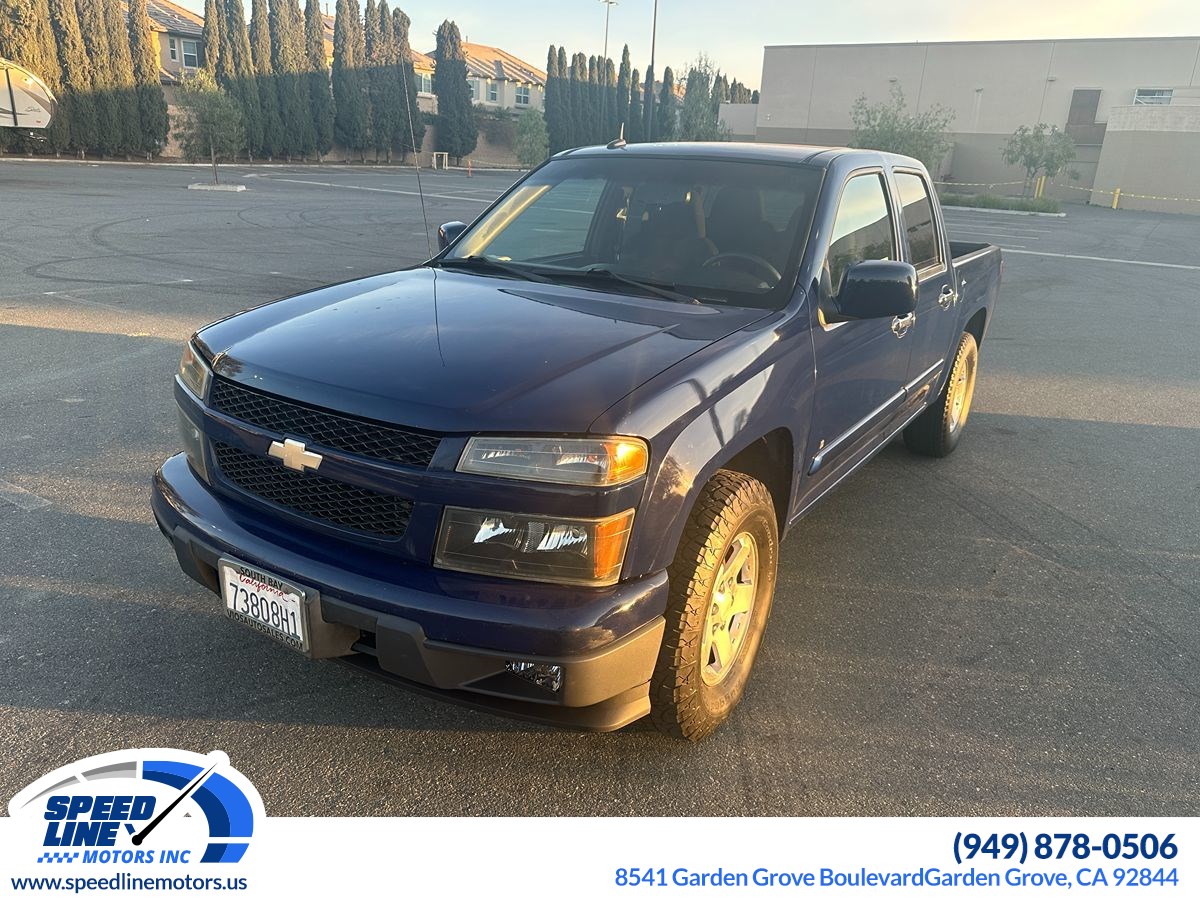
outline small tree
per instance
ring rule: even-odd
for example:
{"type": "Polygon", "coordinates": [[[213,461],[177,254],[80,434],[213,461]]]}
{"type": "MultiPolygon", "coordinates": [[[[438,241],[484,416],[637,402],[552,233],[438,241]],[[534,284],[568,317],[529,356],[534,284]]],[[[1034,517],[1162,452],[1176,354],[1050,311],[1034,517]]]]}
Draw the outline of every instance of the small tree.
{"type": "Polygon", "coordinates": [[[1052,178],[1065,168],[1075,157],[1075,146],[1072,138],[1054,125],[1039,123],[1033,126],[1022,125],[1014,132],[1001,152],[1002,157],[1007,164],[1021,166],[1025,172],[1024,194],[1028,192],[1033,181],[1040,175],[1052,178]]]}
{"type": "Polygon", "coordinates": [[[235,157],[244,144],[241,106],[227,95],[208,71],[200,70],[182,82],[178,91],[178,99],[182,114],[176,136],[187,160],[206,158],[211,161],[214,183],[219,183],[218,164],[220,160],[235,157]]]}
{"type": "Polygon", "coordinates": [[[850,143],[852,147],[873,149],[905,155],[918,159],[935,175],[940,164],[951,144],[946,132],[954,117],[954,112],[936,103],[923,112],[912,113],[908,111],[902,88],[894,83],[890,92],[890,101],[871,104],[861,95],[855,102],[851,111],[854,132],[850,143]]]}
{"type": "Polygon", "coordinates": [[[687,74],[684,99],[679,111],[677,139],[684,141],[716,141],[725,138],[715,111],[713,101],[713,87],[716,77],[713,65],[706,56],[701,55],[691,66],[687,74]]]}
{"type": "Polygon", "coordinates": [[[549,156],[549,138],[545,119],[541,113],[533,109],[527,109],[519,117],[516,130],[516,152],[519,163],[526,168],[531,168],[543,162],[549,156]]]}

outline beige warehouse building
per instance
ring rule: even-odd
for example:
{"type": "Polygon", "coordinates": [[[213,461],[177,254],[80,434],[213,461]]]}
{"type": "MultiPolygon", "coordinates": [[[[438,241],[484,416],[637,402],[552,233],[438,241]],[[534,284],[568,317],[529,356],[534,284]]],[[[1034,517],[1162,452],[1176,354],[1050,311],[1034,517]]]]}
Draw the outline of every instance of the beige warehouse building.
{"type": "Polygon", "coordinates": [[[1141,38],[878,44],[769,46],[765,48],[759,105],[722,108],[725,124],[735,136],[763,141],[840,145],[851,140],[851,107],[860,95],[872,102],[886,100],[894,84],[902,89],[911,110],[939,104],[953,111],[952,148],[939,173],[945,181],[994,183],[1021,180],[1022,172],[1002,162],[1000,150],[1016,127],[1044,122],[1068,131],[1076,142],[1075,179],[1061,174],[1046,192],[1064,199],[1112,202],[1100,192],[1122,188],[1122,206],[1200,213],[1200,201],[1142,199],[1131,195],[1200,198],[1200,37],[1141,38]]]}

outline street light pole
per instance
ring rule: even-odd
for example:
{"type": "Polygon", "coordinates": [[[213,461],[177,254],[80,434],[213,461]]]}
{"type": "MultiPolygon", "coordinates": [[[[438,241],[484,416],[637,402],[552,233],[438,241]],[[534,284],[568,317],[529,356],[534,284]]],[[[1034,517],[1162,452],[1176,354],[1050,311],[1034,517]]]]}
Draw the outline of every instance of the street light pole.
{"type": "Polygon", "coordinates": [[[598,0],[606,6],[605,32],[604,43],[604,52],[603,57],[606,61],[608,57],[609,21],[610,21],[611,7],[619,4],[618,0],[598,0]]]}
{"type": "Polygon", "coordinates": [[[653,9],[651,53],[650,68],[648,76],[649,89],[646,101],[647,117],[646,140],[652,142],[655,120],[654,109],[656,94],[654,87],[655,71],[655,58],[658,0],[654,0],[653,9]]]}

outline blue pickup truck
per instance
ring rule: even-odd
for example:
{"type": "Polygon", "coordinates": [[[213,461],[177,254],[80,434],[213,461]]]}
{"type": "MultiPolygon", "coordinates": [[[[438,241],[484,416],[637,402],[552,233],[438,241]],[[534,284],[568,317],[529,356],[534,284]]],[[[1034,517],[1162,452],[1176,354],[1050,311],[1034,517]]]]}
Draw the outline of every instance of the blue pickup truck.
{"type": "Polygon", "coordinates": [[[899,433],[913,452],[940,457],[955,449],[969,416],[979,354],[999,287],[1001,262],[996,246],[950,242],[928,172],[915,160],[873,151],[751,144],[614,145],[561,152],[515,184],[470,225],[449,222],[439,230],[440,253],[420,266],[323,288],[251,309],[202,328],[186,345],[175,385],[184,452],[166,461],[152,482],[153,513],[185,573],[221,597],[225,615],[315,658],[336,658],[410,689],[541,722],[606,732],[648,715],[668,735],[698,741],[726,719],[744,692],[774,600],[780,537],[819,500],[899,433]]]}

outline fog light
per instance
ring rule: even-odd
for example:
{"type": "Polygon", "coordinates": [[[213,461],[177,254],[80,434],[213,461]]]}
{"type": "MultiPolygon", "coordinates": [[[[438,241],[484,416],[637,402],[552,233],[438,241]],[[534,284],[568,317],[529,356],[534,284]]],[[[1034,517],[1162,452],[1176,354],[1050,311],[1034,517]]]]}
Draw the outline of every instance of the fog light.
{"type": "Polygon", "coordinates": [[[551,692],[557,692],[561,689],[563,680],[563,670],[561,666],[519,661],[507,661],[506,668],[510,671],[551,692]]]}
{"type": "Polygon", "coordinates": [[[186,456],[194,471],[207,483],[209,479],[204,456],[204,437],[200,430],[184,412],[177,407],[180,435],[186,456]]]}

